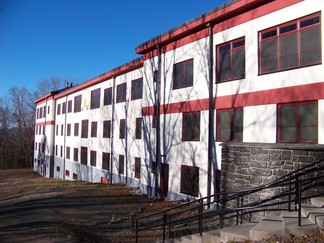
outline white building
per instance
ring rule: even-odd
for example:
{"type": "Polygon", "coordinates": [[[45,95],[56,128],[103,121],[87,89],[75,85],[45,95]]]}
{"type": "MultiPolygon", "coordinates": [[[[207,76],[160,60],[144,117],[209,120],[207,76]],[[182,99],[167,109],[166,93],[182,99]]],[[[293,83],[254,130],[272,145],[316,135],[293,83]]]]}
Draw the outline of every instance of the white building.
{"type": "Polygon", "coordinates": [[[305,143],[324,144],[324,101],[323,30],[321,14],[324,9],[324,0],[234,0],[138,46],[135,51],[142,57],[79,85],[50,93],[35,101],[37,108],[34,162],[34,170],[45,176],[70,180],[84,180],[92,182],[129,183],[150,194],[155,194],[155,188],[160,188],[160,193],[172,199],[188,197],[201,197],[217,192],[221,166],[221,143],[225,141],[264,143],[305,143]]]}

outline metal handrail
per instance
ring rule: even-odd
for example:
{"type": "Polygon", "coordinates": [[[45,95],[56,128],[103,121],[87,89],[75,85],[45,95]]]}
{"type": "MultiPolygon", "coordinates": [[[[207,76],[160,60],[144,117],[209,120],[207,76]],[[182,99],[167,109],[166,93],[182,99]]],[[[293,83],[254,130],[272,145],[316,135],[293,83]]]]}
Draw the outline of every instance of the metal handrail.
{"type": "Polygon", "coordinates": [[[163,242],[166,237],[166,227],[169,227],[169,238],[171,233],[171,227],[196,220],[198,220],[198,231],[202,234],[204,218],[217,217],[221,220],[233,218],[236,218],[236,224],[243,223],[243,215],[251,215],[254,213],[262,211],[292,211],[291,204],[296,205],[294,210],[298,210],[298,222],[301,226],[301,205],[302,201],[314,197],[323,196],[324,192],[316,193],[302,197],[302,193],[310,188],[314,188],[318,186],[324,186],[324,175],[310,178],[305,178],[309,173],[324,172],[324,160],[319,160],[311,164],[289,173],[273,181],[257,187],[238,191],[227,192],[219,193],[194,200],[162,211],[139,217],[133,219],[133,228],[136,232],[136,242],[138,242],[138,232],[154,228],[162,227],[163,233],[163,242]],[[279,188],[288,188],[276,194],[262,199],[244,204],[244,197],[251,194],[260,192],[267,189],[279,188]],[[220,208],[216,210],[203,211],[204,207],[208,207],[212,204],[217,204],[220,208]],[[235,200],[238,206],[230,208],[223,208],[226,203],[235,200]],[[181,215],[190,212],[198,212],[189,216],[181,217],[181,215]],[[287,208],[280,208],[281,205],[288,205],[287,208]],[[279,207],[277,209],[269,208],[275,206],[279,207]],[[148,222],[140,223],[144,220],[148,220],[148,222]]]}

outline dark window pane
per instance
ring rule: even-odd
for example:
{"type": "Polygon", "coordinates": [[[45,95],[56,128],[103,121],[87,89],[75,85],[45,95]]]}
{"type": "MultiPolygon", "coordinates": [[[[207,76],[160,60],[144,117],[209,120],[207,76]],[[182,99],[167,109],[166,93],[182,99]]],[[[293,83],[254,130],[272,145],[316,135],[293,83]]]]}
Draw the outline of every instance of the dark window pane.
{"type": "Polygon", "coordinates": [[[261,65],[262,73],[270,72],[278,70],[277,47],[277,39],[270,39],[272,40],[265,41],[261,43],[261,65]]]}
{"type": "Polygon", "coordinates": [[[104,90],[104,105],[108,105],[112,104],[112,89],[111,87],[104,90]]]}
{"type": "Polygon", "coordinates": [[[281,36],[279,40],[280,44],[280,68],[282,69],[286,69],[293,68],[298,66],[298,41],[297,36],[298,38],[297,31],[293,33],[288,35],[281,36]]]}
{"type": "Polygon", "coordinates": [[[117,85],[116,103],[125,102],[126,100],[126,83],[122,83],[124,84],[117,85]]]}
{"type": "Polygon", "coordinates": [[[321,35],[320,26],[316,26],[316,27],[303,30],[300,34],[301,50],[301,64],[302,66],[320,63],[321,61],[321,35]]]}

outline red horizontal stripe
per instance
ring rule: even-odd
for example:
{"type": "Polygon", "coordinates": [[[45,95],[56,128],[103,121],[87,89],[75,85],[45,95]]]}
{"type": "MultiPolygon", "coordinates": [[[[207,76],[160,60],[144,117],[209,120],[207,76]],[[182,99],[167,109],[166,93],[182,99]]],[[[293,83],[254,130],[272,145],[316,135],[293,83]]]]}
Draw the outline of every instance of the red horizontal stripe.
{"type": "MultiPolygon", "coordinates": [[[[304,85],[267,90],[244,93],[240,94],[230,95],[219,97],[214,98],[215,105],[215,109],[225,109],[230,108],[251,106],[273,104],[293,102],[303,101],[324,99],[324,82],[316,83],[304,85]]],[[[208,99],[202,99],[198,100],[193,100],[163,105],[160,106],[160,114],[167,114],[187,112],[201,111],[209,109],[208,99]]],[[[148,107],[143,107],[142,112],[143,116],[154,115],[154,106],[148,107]]]]}
{"type": "Polygon", "coordinates": [[[54,125],[55,123],[54,119],[53,121],[52,119],[51,121],[41,122],[36,123],[35,125],[38,126],[50,125],[54,125]]]}

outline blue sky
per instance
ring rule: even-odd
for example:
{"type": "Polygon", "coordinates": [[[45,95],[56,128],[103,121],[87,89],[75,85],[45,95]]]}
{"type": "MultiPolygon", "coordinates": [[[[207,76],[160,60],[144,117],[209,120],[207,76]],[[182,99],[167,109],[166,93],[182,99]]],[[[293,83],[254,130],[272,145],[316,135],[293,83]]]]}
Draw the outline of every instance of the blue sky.
{"type": "Polygon", "coordinates": [[[31,91],[35,90],[38,82],[44,78],[48,78],[54,75],[58,77],[80,83],[90,79],[139,57],[135,52],[135,47],[150,39],[221,5],[229,0],[154,0],[139,0],[135,1],[129,0],[85,0],[0,0],[0,97],[4,97],[12,86],[20,87],[25,86],[31,91]]]}

